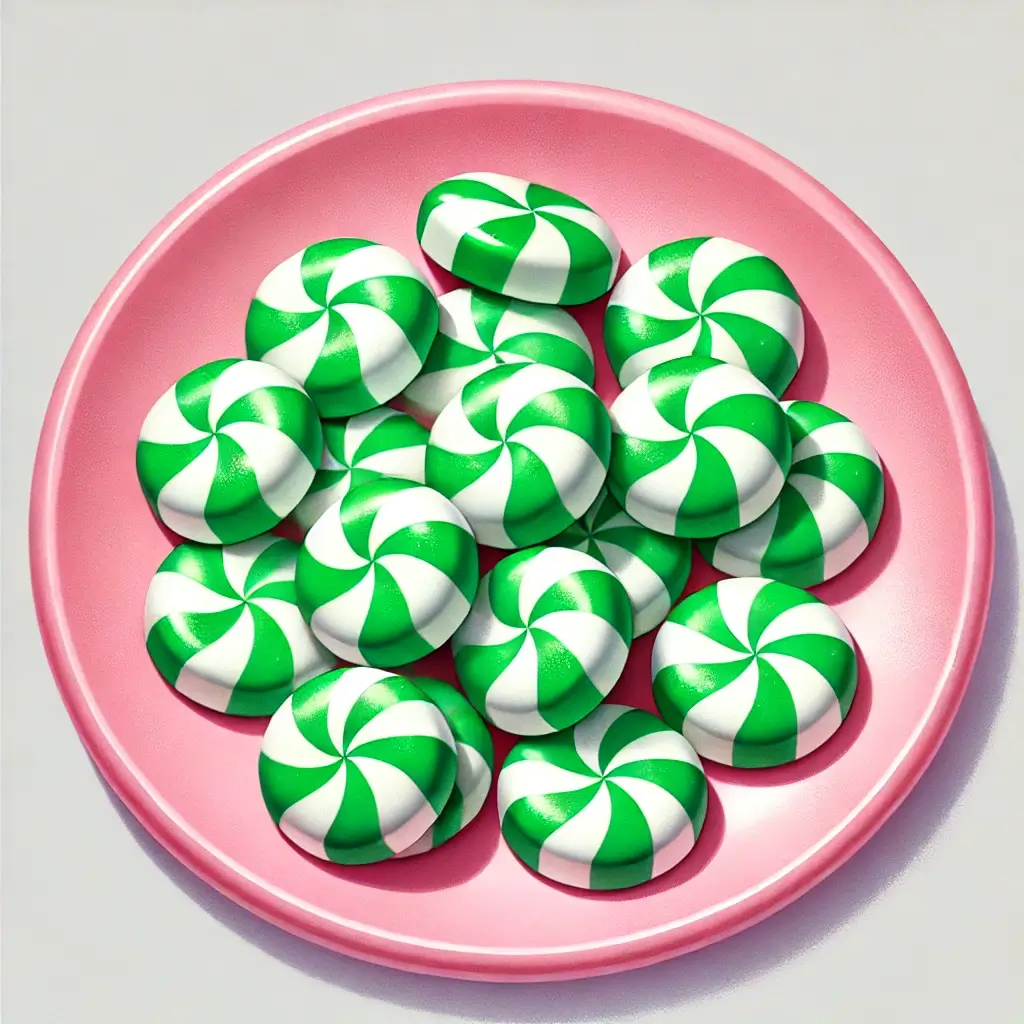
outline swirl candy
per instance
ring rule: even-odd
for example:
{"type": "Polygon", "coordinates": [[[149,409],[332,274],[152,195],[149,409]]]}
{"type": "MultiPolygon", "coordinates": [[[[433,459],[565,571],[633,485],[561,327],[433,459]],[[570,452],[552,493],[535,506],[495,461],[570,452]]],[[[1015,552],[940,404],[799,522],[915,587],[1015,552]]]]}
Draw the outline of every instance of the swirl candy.
{"type": "Polygon", "coordinates": [[[478,554],[472,532],[459,510],[435,490],[407,481],[381,478],[354,488],[321,516],[309,531],[299,553],[296,580],[299,607],[316,637],[345,661],[382,667],[406,664],[428,654],[447,640],[467,615],[478,583],[478,554]]]}
{"type": "Polygon", "coordinates": [[[423,275],[401,254],[386,246],[354,237],[320,241],[286,259],[263,280],[250,306],[244,330],[248,357],[277,365],[305,387],[323,417],[347,416],[379,406],[397,395],[420,370],[437,330],[437,302],[423,275]]]}
{"type": "Polygon", "coordinates": [[[845,570],[865,551],[875,532],[882,512],[884,497],[883,476],[879,457],[859,427],[826,406],[810,401],[782,402],[788,420],[793,448],[792,466],[779,497],[763,515],[742,529],[700,544],[701,552],[714,567],[733,576],[764,576],[804,587],[817,585],[845,570]]]}
{"type": "Polygon", "coordinates": [[[610,363],[624,388],[648,369],[671,358],[692,355],[712,357],[748,370],[779,397],[795,376],[804,351],[804,322],[799,297],[782,269],[769,258],[744,245],[718,236],[683,239],[657,248],[628,269],[614,289],[606,309],[604,335],[610,363]]]}
{"type": "Polygon", "coordinates": [[[457,775],[452,793],[434,824],[410,847],[402,851],[398,856],[403,857],[422,853],[441,845],[471,823],[480,812],[490,791],[494,758],[493,743],[490,733],[480,717],[463,695],[454,686],[439,680],[416,676],[411,679],[440,709],[452,732],[456,746],[458,761],[457,775]]]}
{"type": "Polygon", "coordinates": [[[272,529],[293,510],[312,482],[322,446],[322,429],[314,407],[304,390],[281,369],[249,360],[225,359],[208,363],[187,374],[159,398],[143,422],[136,453],[137,472],[144,494],[157,517],[170,529],[191,540],[207,543],[235,543],[272,529]]]}
{"type": "Polygon", "coordinates": [[[658,876],[678,864],[693,848],[706,816],[708,790],[704,771],[691,745],[650,712],[618,705],[604,704],[570,730],[520,742],[510,753],[498,777],[498,807],[503,835],[514,853],[535,871],[564,884],[587,889],[603,890],[633,887],[658,876]]]}
{"type": "Polygon", "coordinates": [[[652,530],[681,537],[713,536],[744,526],[766,511],[781,491],[791,458],[791,442],[785,415],[776,398],[749,373],[732,365],[697,356],[669,360],[645,372],[621,393],[610,408],[614,434],[608,486],[628,514],[652,530]]]}
{"type": "Polygon", "coordinates": [[[430,433],[426,458],[426,482],[450,498],[468,519],[479,543],[501,548],[521,547],[550,539],[584,513],[598,494],[607,472],[611,434],[608,411],[592,389],[567,372],[537,363],[498,366],[469,382],[438,416],[430,433]]]}
{"type": "Polygon", "coordinates": [[[409,415],[385,406],[338,421],[327,421],[323,423],[324,445],[319,468],[307,494],[295,509],[292,517],[302,529],[308,530],[331,504],[339,500],[354,486],[382,477],[391,477],[423,483],[425,454],[428,431],[409,415]]]}
{"type": "Polygon", "coordinates": [[[596,501],[580,520],[549,543],[586,552],[606,564],[623,583],[633,606],[633,637],[647,633],[661,623],[683,591],[690,573],[692,557],[690,540],[650,531],[624,512],[616,500],[603,488],[596,501]]]}
{"type": "Polygon", "coordinates": [[[324,673],[300,687],[271,718],[262,742],[258,768],[260,785],[267,809],[284,835],[312,856],[342,864],[364,864],[385,860],[408,848],[436,821],[451,794],[457,771],[456,745],[441,710],[409,679],[371,668],[355,667],[324,673]]]}
{"type": "Polygon", "coordinates": [[[623,670],[632,639],[632,610],[624,586],[604,564],[587,554],[560,547],[540,547],[507,555],[482,579],[470,615],[451,640],[457,675],[470,701],[485,718],[506,731],[522,735],[538,735],[562,729],[580,720],[608,695],[623,670]]]}
{"type": "Polygon", "coordinates": [[[766,767],[793,761],[817,749],[840,727],[853,701],[857,680],[857,661],[851,637],[837,614],[813,595],[783,583],[760,578],[725,579],[685,598],[673,611],[657,635],[651,657],[655,702],[666,722],[682,731],[701,757],[737,767],[766,767]]]}
{"type": "Polygon", "coordinates": [[[172,688],[207,708],[234,715],[255,716],[272,714],[297,685],[333,666],[335,660],[314,638],[296,606],[295,569],[298,545],[289,540],[266,535],[225,547],[183,542],[163,560],[148,589],[145,608],[146,647],[156,667],[172,688]]]}
{"type": "Polygon", "coordinates": [[[620,256],[620,246],[606,223],[590,207],[563,192],[507,175],[479,171],[448,178],[429,190],[422,201],[417,222],[417,236],[424,252],[446,270],[475,285],[503,295],[539,303],[570,305],[588,302],[606,293],[614,280],[620,256]]]}

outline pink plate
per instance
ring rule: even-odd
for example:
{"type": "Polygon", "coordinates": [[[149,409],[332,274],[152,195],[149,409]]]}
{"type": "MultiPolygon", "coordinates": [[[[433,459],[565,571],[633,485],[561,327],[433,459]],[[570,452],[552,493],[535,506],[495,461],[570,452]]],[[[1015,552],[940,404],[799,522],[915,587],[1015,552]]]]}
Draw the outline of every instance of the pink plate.
{"type": "MultiPolygon", "coordinates": [[[[294,129],[230,165],[173,210],[131,255],[89,313],[59,377],[40,442],[32,496],[31,557],[39,621],[51,666],[73,722],[102,773],[140,822],[176,857],[221,892],[285,929],[353,956],[423,973],[498,980],[571,978],[623,970],[694,949],[748,926],[796,898],[852,855],[904,799],[937,750],[963,695],[980,641],[991,584],[993,532],[990,486],[979,418],[955,356],[923,298],[879,240],[826,189],[783,159],[727,128],[662,103],[601,89],[557,84],[494,82],[432,88],[369,101],[294,129]],[[816,591],[841,612],[862,653],[860,688],[848,722],[831,742],[794,766],[748,773],[712,766],[708,822],[694,853],[677,868],[646,886],[617,893],[589,893],[550,884],[524,869],[500,841],[493,798],[477,821],[442,851],[361,869],[330,866],[305,857],[280,836],[262,806],[255,768],[263,721],[233,720],[200,710],[165,686],[148,660],[141,627],[147,581],[173,542],[149,514],[134,473],[134,446],[144,413],[178,376],[206,360],[242,354],[247,302],[267,269],[314,240],[337,235],[365,236],[392,245],[426,267],[414,238],[418,199],[431,184],[458,171],[496,169],[572,192],[604,214],[632,259],[675,238],[715,233],[746,242],[781,262],[806,302],[807,358],[787,396],[823,400],[856,420],[873,440],[887,469],[887,503],[876,540],[857,565],[816,591]]],[[[650,708],[650,636],[637,643],[615,698],[650,708]]],[[[602,302],[576,311],[597,344],[602,302]]],[[[601,351],[598,388],[610,399],[617,389],[601,351]]],[[[446,289],[453,279],[431,266],[434,283],[446,289]]],[[[714,578],[701,564],[689,589],[714,578]]]]}

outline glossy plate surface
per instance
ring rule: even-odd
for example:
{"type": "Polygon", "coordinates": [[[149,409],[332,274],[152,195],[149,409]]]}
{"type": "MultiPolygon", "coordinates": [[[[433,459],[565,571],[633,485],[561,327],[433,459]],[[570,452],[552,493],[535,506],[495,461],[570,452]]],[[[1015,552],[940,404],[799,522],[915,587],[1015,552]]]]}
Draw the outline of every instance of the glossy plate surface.
{"type": "MultiPolygon", "coordinates": [[[[600,89],[555,84],[491,82],[434,88],[377,99],[298,127],[228,166],[171,212],[132,254],[94,306],[71,350],[53,394],[40,444],[33,489],[31,548],[37,611],[53,673],[80,735],[104,776],[145,827],[184,864],[228,896],[288,930],[354,956],[419,972],[507,980],[578,977],[621,970],[678,954],[748,926],[797,897],[852,854],[906,796],[942,741],[968,682],[987,611],[992,561],[991,496],[982,430],[959,364],[921,295],[877,238],[827,190],[777,155],[722,126],[662,103],[600,89]],[[212,358],[243,355],[247,304],[268,269],[312,241],[336,235],[364,236],[394,246],[425,269],[440,291],[454,286],[453,279],[421,258],[415,239],[416,210],[423,191],[446,176],[475,168],[499,170],[569,191],[600,211],[619,236],[627,262],[675,238],[716,233],[747,243],[781,262],[804,299],[807,312],[807,358],[786,396],[822,400],[854,419],[870,436],[886,466],[887,504],[875,541],[855,567],[815,591],[838,610],[861,648],[861,686],[846,725],[826,746],[796,765],[753,773],[709,765],[712,794],[706,829],[690,858],[651,884],[622,892],[591,895],[530,875],[499,840],[493,793],[479,820],[441,851],[366,868],[337,868],[304,856],[280,836],[263,808],[255,771],[263,720],[230,720],[192,705],[165,686],[145,653],[141,616],[148,580],[173,543],[150,515],[135,477],[134,446],[143,417],[157,396],[184,372],[212,358]]],[[[638,641],[613,699],[651,709],[650,634],[638,641]]],[[[598,389],[609,401],[618,390],[599,344],[602,302],[575,309],[598,352],[598,389]]],[[[715,577],[697,557],[689,591],[715,577]]],[[[425,671],[451,671],[436,659],[425,671]]],[[[510,744],[499,736],[499,762],[510,744]]]]}

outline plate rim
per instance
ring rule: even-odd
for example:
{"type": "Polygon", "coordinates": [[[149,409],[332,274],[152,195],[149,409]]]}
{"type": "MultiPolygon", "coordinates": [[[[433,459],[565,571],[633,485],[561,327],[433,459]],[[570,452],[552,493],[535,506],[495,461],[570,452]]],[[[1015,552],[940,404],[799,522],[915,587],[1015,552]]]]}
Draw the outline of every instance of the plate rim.
{"type": "Polygon", "coordinates": [[[486,80],[436,85],[386,94],[327,113],[283,132],[231,162],[179,202],[126,258],[91,308],[65,358],[47,408],[34,463],[29,516],[29,550],[34,603],[46,656],[62,699],[83,744],[107,783],[150,835],[187,868],[230,899],[288,932],[357,958],[417,973],[492,981],[562,980],[613,973],[661,961],[719,940],[756,923],[799,897],[846,861],[895,811],[931,762],[949,728],[966,690],[982,639],[990,597],[994,557],[993,499],[984,430],[961,365],[928,303],[891,252],[863,222],[825,186],[785,158],[734,129],[670,103],[605,87],[554,81],[486,80]],[[616,114],[669,128],[729,155],[770,176],[826,220],[859,253],[894,298],[925,350],[953,416],[955,437],[967,493],[967,584],[942,681],[922,722],[893,763],[849,816],[784,870],[702,916],[586,947],[551,950],[481,950],[411,939],[328,920],[309,907],[290,903],[210,849],[145,783],[103,719],[75,653],[60,594],[55,517],[66,430],[106,324],[116,316],[141,274],[194,218],[232,192],[257,168],[264,170],[319,141],[400,115],[495,103],[538,103],[616,114]]]}

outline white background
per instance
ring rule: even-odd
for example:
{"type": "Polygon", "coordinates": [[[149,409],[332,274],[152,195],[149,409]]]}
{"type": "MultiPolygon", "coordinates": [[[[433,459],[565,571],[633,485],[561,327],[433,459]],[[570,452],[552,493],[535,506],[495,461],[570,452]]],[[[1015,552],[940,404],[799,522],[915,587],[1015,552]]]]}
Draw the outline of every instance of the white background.
{"type": "Polygon", "coordinates": [[[1021,767],[1024,700],[1021,660],[1013,655],[1020,592],[1012,508],[1024,518],[1024,442],[1022,438],[1024,167],[1024,8],[1016,0],[753,2],[527,0],[505,3],[408,0],[10,0],[5,4],[3,90],[4,488],[3,755],[5,1024],[157,1024],[294,1021],[408,1022],[432,1019],[514,1022],[606,1021],[770,1022],[1017,1022],[1024,1019],[1021,767]],[[158,850],[101,783],[65,716],[41,650],[30,602],[25,544],[30,466],[48,395],[73,335],[100,290],[135,244],[186,193],[246,149],[312,116],[379,93],[436,82],[497,77],[575,80],[624,88],[688,106],[765,142],[819,178],[865,219],[903,263],[935,309],[964,366],[991,441],[997,517],[997,573],[990,625],[970,690],[946,743],[918,788],[867,847],[817,889],[761,926],[704,951],[630,975],[566,985],[502,987],[418,978],[353,962],[292,939],[225,901],[158,850]]]}

